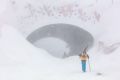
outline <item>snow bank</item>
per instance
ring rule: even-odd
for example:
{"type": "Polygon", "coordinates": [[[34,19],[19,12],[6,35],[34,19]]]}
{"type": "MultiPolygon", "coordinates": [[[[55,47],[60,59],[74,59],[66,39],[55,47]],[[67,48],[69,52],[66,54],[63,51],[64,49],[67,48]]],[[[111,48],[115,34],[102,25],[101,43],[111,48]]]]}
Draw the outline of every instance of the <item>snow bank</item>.
{"type": "Polygon", "coordinates": [[[46,80],[50,78],[51,76],[51,80],[53,79],[54,80],[53,78],[56,74],[57,79],[58,78],[64,73],[67,74],[75,70],[76,72],[79,68],[79,60],[78,58],[77,64],[75,64],[76,62],[73,61],[68,59],[69,60],[63,60],[55,58],[51,56],[45,51],[41,49],[39,49],[30,44],[17,30],[10,26],[5,25],[4,27],[3,25],[1,32],[2,34],[0,40],[0,80],[35,80],[44,79],[46,80]],[[71,62],[74,62],[74,63],[71,64],[71,62]],[[45,77],[47,76],[48,78],[45,77]],[[75,68],[76,67],[78,68],[75,68]]]}
{"type": "Polygon", "coordinates": [[[39,75],[41,73],[48,73],[50,72],[50,68],[48,68],[48,64],[53,64],[48,53],[45,51],[41,49],[38,49],[33,46],[19,34],[20,33],[13,28],[9,26],[5,26],[7,25],[3,26],[1,32],[2,30],[1,34],[2,33],[0,40],[0,79],[3,80],[33,80],[33,74],[34,76],[37,71],[39,71],[39,75]],[[37,68],[37,69],[34,67],[32,66],[36,66],[37,68]],[[39,64],[39,67],[42,67],[40,68],[38,68],[38,67],[39,64]],[[36,72],[34,72],[35,70],[36,72]],[[30,76],[32,77],[29,77],[30,76]]]}

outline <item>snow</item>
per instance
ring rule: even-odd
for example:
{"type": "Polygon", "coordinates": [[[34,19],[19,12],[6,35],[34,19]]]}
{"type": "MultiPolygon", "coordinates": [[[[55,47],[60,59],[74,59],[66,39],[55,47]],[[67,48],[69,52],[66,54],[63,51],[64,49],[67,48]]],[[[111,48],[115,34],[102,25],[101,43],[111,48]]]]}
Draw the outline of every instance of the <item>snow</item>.
{"type": "Polygon", "coordinates": [[[53,56],[57,57],[64,58],[64,55],[67,55],[69,53],[70,49],[68,46],[68,44],[64,41],[60,39],[52,37],[47,37],[49,38],[44,38],[39,40],[34,43],[34,45],[40,48],[46,49],[50,54],[51,52],[53,56]],[[52,46],[51,47],[51,45],[52,45],[52,46]],[[58,47],[58,45],[59,45],[59,46],[58,47]],[[64,54],[63,55],[63,53],[64,53],[64,54]]]}
{"type": "MultiPolygon", "coordinates": [[[[18,29],[22,34],[23,35],[26,37],[32,32],[40,27],[44,26],[48,24],[63,23],[72,24],[78,26],[79,26],[84,29],[91,33],[92,35],[96,37],[100,32],[104,30],[104,27],[100,26],[98,25],[100,24],[93,24],[98,22],[96,21],[99,21],[99,14],[101,17],[102,12],[101,8],[104,9],[104,8],[100,6],[100,5],[96,7],[96,0],[88,1],[83,2],[85,1],[74,0],[68,1],[69,0],[63,1],[65,0],[59,0],[55,1],[53,0],[51,1],[47,0],[39,0],[36,4],[36,0],[10,0],[6,11],[5,12],[4,16],[2,17],[2,21],[7,24],[12,25],[18,29]],[[69,6],[73,9],[74,10],[69,10],[69,6]],[[67,7],[68,10],[66,10],[67,7]],[[90,6],[93,5],[92,7],[90,6]],[[50,15],[53,14],[55,15],[50,15]],[[96,18],[95,16],[96,13],[96,18]],[[61,15],[63,16],[58,16],[61,15]],[[65,7],[65,11],[64,10],[65,7]],[[76,7],[77,6],[79,7],[76,7]],[[69,15],[66,15],[67,14],[69,15]]],[[[99,4],[103,4],[101,1],[99,4]]],[[[109,2],[106,6],[108,7],[109,2]]]]}
{"type": "Polygon", "coordinates": [[[0,0],[0,14],[2,14],[5,10],[7,6],[7,2],[8,4],[7,0],[0,0]]]}
{"type": "MultiPolygon", "coordinates": [[[[21,33],[17,30],[16,29],[20,23],[15,23],[21,19],[14,18],[17,16],[13,16],[12,12],[7,14],[12,15],[12,16],[6,15],[1,17],[0,21],[2,22],[2,19],[6,20],[6,24],[10,24],[2,26],[1,25],[0,36],[0,80],[119,80],[120,78],[119,73],[120,75],[120,63],[119,65],[120,57],[119,59],[120,53],[119,43],[120,41],[119,29],[120,23],[119,24],[120,18],[119,17],[120,11],[120,1],[118,0],[113,0],[113,2],[112,7],[110,1],[111,0],[105,0],[109,2],[109,5],[104,5],[105,3],[104,2],[106,1],[100,0],[92,0],[93,2],[90,2],[91,5],[95,2],[94,1],[100,1],[99,6],[97,6],[98,10],[101,11],[102,15],[100,20],[101,21],[96,24],[91,24],[95,27],[92,28],[88,27],[82,27],[87,30],[93,34],[95,39],[95,43],[93,48],[88,52],[90,56],[91,72],[89,70],[89,66],[87,66],[87,72],[85,73],[84,74],[81,70],[81,64],[80,60],[78,56],[74,56],[64,59],[59,59],[52,56],[46,51],[43,49],[39,49],[35,47],[25,39],[21,33]],[[114,48],[115,47],[114,51],[108,54],[103,50],[106,49],[109,51],[114,48]],[[105,6],[105,10],[103,7],[99,7],[103,5],[105,6]],[[8,26],[10,25],[14,25],[14,27],[10,26],[8,26]],[[104,45],[101,45],[101,41],[102,43],[104,45]],[[96,74],[101,74],[102,75],[98,75],[96,74]]],[[[65,18],[65,20],[63,20],[64,18],[58,20],[49,17],[48,21],[44,22],[46,19],[43,20],[43,22],[38,23],[39,19],[36,23],[43,25],[47,23],[54,23],[55,20],[58,22],[61,20],[61,22],[65,22],[68,21],[68,23],[75,22],[74,24],[80,25],[79,24],[79,20],[75,18],[71,18],[74,20],[70,20],[69,18],[65,18]]],[[[29,28],[25,28],[33,23],[27,25],[27,20],[25,24],[24,22],[25,31],[29,28]]],[[[0,8],[0,12],[3,12],[5,8],[0,8]]],[[[18,27],[22,26],[22,28],[19,28],[24,30],[23,25],[23,24],[18,27]]],[[[85,6],[86,4],[88,5],[89,3],[85,3],[88,1],[84,2],[85,6]]],[[[30,30],[29,29],[27,33],[29,33],[30,30]]],[[[65,2],[69,2],[68,0],[65,2]]],[[[21,21],[23,20],[22,18],[21,21]]]]}
{"type": "Polygon", "coordinates": [[[68,74],[68,73],[80,68],[79,67],[79,62],[76,64],[71,64],[71,60],[69,63],[67,60],[63,60],[59,59],[53,57],[45,51],[41,49],[39,49],[33,46],[26,40],[25,39],[25,38],[20,35],[18,31],[11,27],[6,25],[4,26],[3,26],[1,31],[2,36],[0,42],[0,61],[0,79],[3,80],[19,80],[23,79],[24,80],[31,80],[35,79],[37,80],[48,77],[47,79],[49,79],[50,78],[47,76],[52,75],[49,77],[55,76],[60,76],[58,75],[64,73],[68,74]],[[78,67],[79,68],[74,69],[74,67],[78,67]],[[42,77],[37,77],[40,76],[42,77]],[[6,76],[7,74],[7,78],[6,76]],[[62,66],[63,65],[65,66],[62,66]],[[67,69],[64,69],[65,68],[67,69]]]}
{"type": "Polygon", "coordinates": [[[118,64],[119,60],[119,54],[120,56],[119,50],[109,55],[105,54],[101,54],[97,52],[97,54],[90,54],[91,58],[90,61],[92,69],[92,72],[89,72],[89,66],[88,68],[88,72],[84,73],[82,73],[80,63],[79,57],[75,56],[67,58],[68,59],[59,59],[51,56],[49,53],[42,49],[39,49],[35,47],[24,38],[17,30],[10,26],[6,25],[2,27],[2,36],[0,40],[0,79],[3,80],[44,80],[71,80],[75,79],[77,80],[81,79],[88,80],[108,80],[119,79],[119,75],[120,71],[119,69],[120,65],[118,64]],[[101,73],[103,75],[97,75],[97,73],[101,73]],[[113,60],[114,58],[114,62],[113,60]]]}

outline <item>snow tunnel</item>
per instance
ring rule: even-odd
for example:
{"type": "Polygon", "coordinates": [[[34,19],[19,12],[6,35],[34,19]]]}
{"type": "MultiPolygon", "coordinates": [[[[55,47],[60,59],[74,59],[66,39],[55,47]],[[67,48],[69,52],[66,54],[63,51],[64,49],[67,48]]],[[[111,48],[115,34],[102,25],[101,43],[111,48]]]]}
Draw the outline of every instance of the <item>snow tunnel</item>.
{"type": "Polygon", "coordinates": [[[50,54],[56,57],[61,58],[66,58],[66,57],[78,55],[82,53],[85,48],[90,49],[92,47],[94,40],[93,36],[87,31],[83,29],[78,26],[73,25],[69,24],[57,23],[59,24],[51,24],[41,27],[34,31],[29,35],[28,34],[27,40],[33,44],[35,46],[39,48],[42,48],[49,52],[50,54]]]}

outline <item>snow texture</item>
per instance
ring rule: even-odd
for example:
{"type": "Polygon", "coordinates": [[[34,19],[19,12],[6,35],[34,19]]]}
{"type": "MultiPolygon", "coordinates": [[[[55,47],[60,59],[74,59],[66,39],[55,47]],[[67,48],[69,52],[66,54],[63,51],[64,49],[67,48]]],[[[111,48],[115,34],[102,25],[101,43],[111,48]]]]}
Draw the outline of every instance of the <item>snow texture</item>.
{"type": "MultiPolygon", "coordinates": [[[[120,41],[120,37],[119,33],[120,25],[120,0],[93,0],[89,1],[85,0],[55,0],[57,1],[51,0],[52,1],[44,0],[9,0],[7,5],[1,7],[1,4],[0,7],[0,22],[1,20],[0,30],[0,80],[119,80],[120,78],[119,73],[120,75],[120,63],[119,65],[120,57],[119,59],[120,53],[120,49],[119,45],[120,41]],[[81,64],[80,60],[78,56],[74,56],[64,59],[59,59],[52,56],[46,51],[43,49],[37,48],[35,47],[24,38],[30,34],[30,33],[38,28],[47,24],[56,23],[62,23],[74,24],[81,27],[89,32],[93,35],[95,39],[95,43],[93,48],[90,50],[88,52],[90,56],[90,62],[91,72],[89,71],[89,67],[87,64],[87,71],[86,73],[82,73],[81,68],[81,64]],[[69,19],[68,16],[70,16],[65,14],[70,14],[71,16],[71,12],[61,13],[63,15],[60,17],[53,16],[48,17],[49,13],[48,15],[45,11],[44,17],[41,13],[39,16],[36,12],[40,10],[38,10],[40,3],[43,7],[43,5],[48,6],[50,5],[53,9],[54,6],[59,6],[56,8],[60,8],[64,9],[62,5],[73,4],[73,8],[74,8],[74,4],[78,4],[79,3],[80,5],[80,14],[84,15],[79,17],[72,15],[69,19]],[[91,18],[90,20],[86,21],[87,18],[91,18]],[[52,7],[51,4],[55,4],[52,7]],[[4,24],[9,24],[7,25],[2,25],[4,24]],[[8,26],[8,25],[12,25],[13,26],[8,26]],[[33,6],[35,7],[30,7],[33,6]]],[[[2,2],[7,0],[0,0],[0,5],[1,3],[2,2]]],[[[44,9],[42,9],[42,12],[44,12],[44,9]]],[[[56,10],[55,15],[56,13],[58,14],[56,10]]]]}

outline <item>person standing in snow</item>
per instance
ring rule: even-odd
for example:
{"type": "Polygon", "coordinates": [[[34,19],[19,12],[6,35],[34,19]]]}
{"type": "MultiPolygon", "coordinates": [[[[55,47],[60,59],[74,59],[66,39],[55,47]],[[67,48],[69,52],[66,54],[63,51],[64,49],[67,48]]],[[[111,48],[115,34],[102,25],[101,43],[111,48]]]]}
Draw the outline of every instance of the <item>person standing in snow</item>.
{"type": "Polygon", "coordinates": [[[86,62],[89,58],[89,57],[86,51],[86,48],[85,48],[82,54],[79,55],[81,60],[82,66],[82,71],[85,72],[86,72],[86,62]]]}

